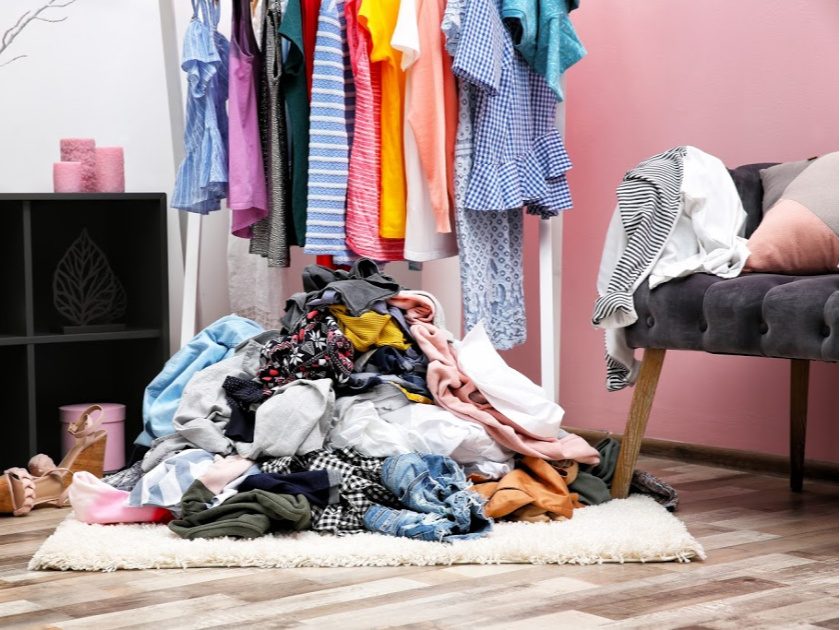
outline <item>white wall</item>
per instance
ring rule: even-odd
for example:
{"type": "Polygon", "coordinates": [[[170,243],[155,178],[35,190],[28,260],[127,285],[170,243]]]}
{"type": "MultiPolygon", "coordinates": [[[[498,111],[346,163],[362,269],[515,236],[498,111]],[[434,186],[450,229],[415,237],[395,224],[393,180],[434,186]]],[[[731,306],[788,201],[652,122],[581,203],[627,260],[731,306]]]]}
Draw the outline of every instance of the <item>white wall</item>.
{"type": "MultiPolygon", "coordinates": [[[[124,146],[127,192],[171,192],[175,171],[158,3],[150,0],[80,0],[64,9],[53,9],[41,15],[52,18],[67,17],[62,23],[31,22],[0,59],[0,63],[21,53],[29,56],[0,68],[0,192],[52,192],[52,163],[59,160],[59,139],[63,137],[94,137],[100,146],[124,146]]],[[[181,267],[176,227],[178,215],[172,210],[170,224],[170,297],[173,332],[180,312],[181,267]]],[[[6,31],[25,11],[42,6],[44,0],[1,0],[0,5],[0,33],[6,31]]]]}

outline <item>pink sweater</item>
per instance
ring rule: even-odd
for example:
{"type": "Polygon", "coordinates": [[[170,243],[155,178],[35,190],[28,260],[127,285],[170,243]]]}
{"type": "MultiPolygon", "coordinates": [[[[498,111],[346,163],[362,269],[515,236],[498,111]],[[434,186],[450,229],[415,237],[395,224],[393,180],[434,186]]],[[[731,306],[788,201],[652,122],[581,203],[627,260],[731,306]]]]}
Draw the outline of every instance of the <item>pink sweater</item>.
{"type": "Polygon", "coordinates": [[[547,439],[531,434],[492,407],[470,379],[459,370],[453,347],[447,342],[445,333],[429,323],[418,323],[411,326],[411,333],[428,359],[427,383],[436,403],[461,418],[484,426],[489,435],[500,444],[522,454],[549,460],[571,459],[586,464],[596,464],[600,461],[598,452],[579,436],[571,434],[559,438],[547,439]]]}

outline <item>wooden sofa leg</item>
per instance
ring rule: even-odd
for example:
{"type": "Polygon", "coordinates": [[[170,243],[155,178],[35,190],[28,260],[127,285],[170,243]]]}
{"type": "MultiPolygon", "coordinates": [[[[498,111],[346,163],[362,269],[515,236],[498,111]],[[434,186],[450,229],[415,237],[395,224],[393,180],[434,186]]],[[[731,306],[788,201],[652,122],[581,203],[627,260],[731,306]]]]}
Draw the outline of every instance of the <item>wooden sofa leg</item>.
{"type": "Polygon", "coordinates": [[[801,492],[803,487],[805,446],[809,383],[809,373],[810,361],[801,359],[791,359],[790,384],[790,488],[795,492],[801,492]]]}
{"type": "Polygon", "coordinates": [[[622,441],[610,492],[614,498],[625,498],[628,494],[633,472],[635,468],[644,434],[650,413],[666,350],[649,348],[645,349],[639,375],[634,390],[631,406],[622,441]]]}

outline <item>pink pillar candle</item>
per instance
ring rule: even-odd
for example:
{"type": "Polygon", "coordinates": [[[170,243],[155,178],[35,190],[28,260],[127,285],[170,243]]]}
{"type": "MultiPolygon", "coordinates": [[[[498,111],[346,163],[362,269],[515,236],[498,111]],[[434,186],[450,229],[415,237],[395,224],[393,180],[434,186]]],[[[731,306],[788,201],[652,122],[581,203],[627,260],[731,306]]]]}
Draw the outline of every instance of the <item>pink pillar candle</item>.
{"type": "Polygon", "coordinates": [[[100,147],[95,149],[96,159],[96,168],[95,168],[97,188],[97,192],[125,192],[124,163],[124,153],[122,147],[100,147]]]}
{"type": "Polygon", "coordinates": [[[82,162],[74,161],[72,162],[59,162],[53,164],[53,180],[54,192],[59,193],[76,193],[81,192],[82,184],[82,162]]]}
{"type": "Polygon", "coordinates": [[[82,192],[95,192],[96,188],[95,161],[95,143],[94,139],[81,138],[66,138],[60,140],[61,161],[66,162],[81,162],[81,174],[82,192]]]}

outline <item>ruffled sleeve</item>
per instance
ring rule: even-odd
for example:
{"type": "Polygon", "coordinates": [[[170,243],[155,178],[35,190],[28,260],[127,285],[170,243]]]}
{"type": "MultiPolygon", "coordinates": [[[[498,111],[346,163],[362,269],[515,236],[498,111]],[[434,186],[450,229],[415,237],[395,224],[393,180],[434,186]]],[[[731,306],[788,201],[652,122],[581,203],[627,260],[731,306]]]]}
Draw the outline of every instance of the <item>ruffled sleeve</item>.
{"type": "Polygon", "coordinates": [[[462,20],[460,34],[452,69],[455,76],[463,79],[477,88],[492,95],[497,95],[500,87],[503,61],[504,37],[503,26],[497,10],[491,0],[467,0],[462,20]]]}
{"type": "Polygon", "coordinates": [[[192,97],[199,98],[205,96],[209,82],[218,71],[221,61],[212,34],[203,23],[196,19],[192,19],[185,36],[181,67],[187,76],[188,88],[192,97]]]}

